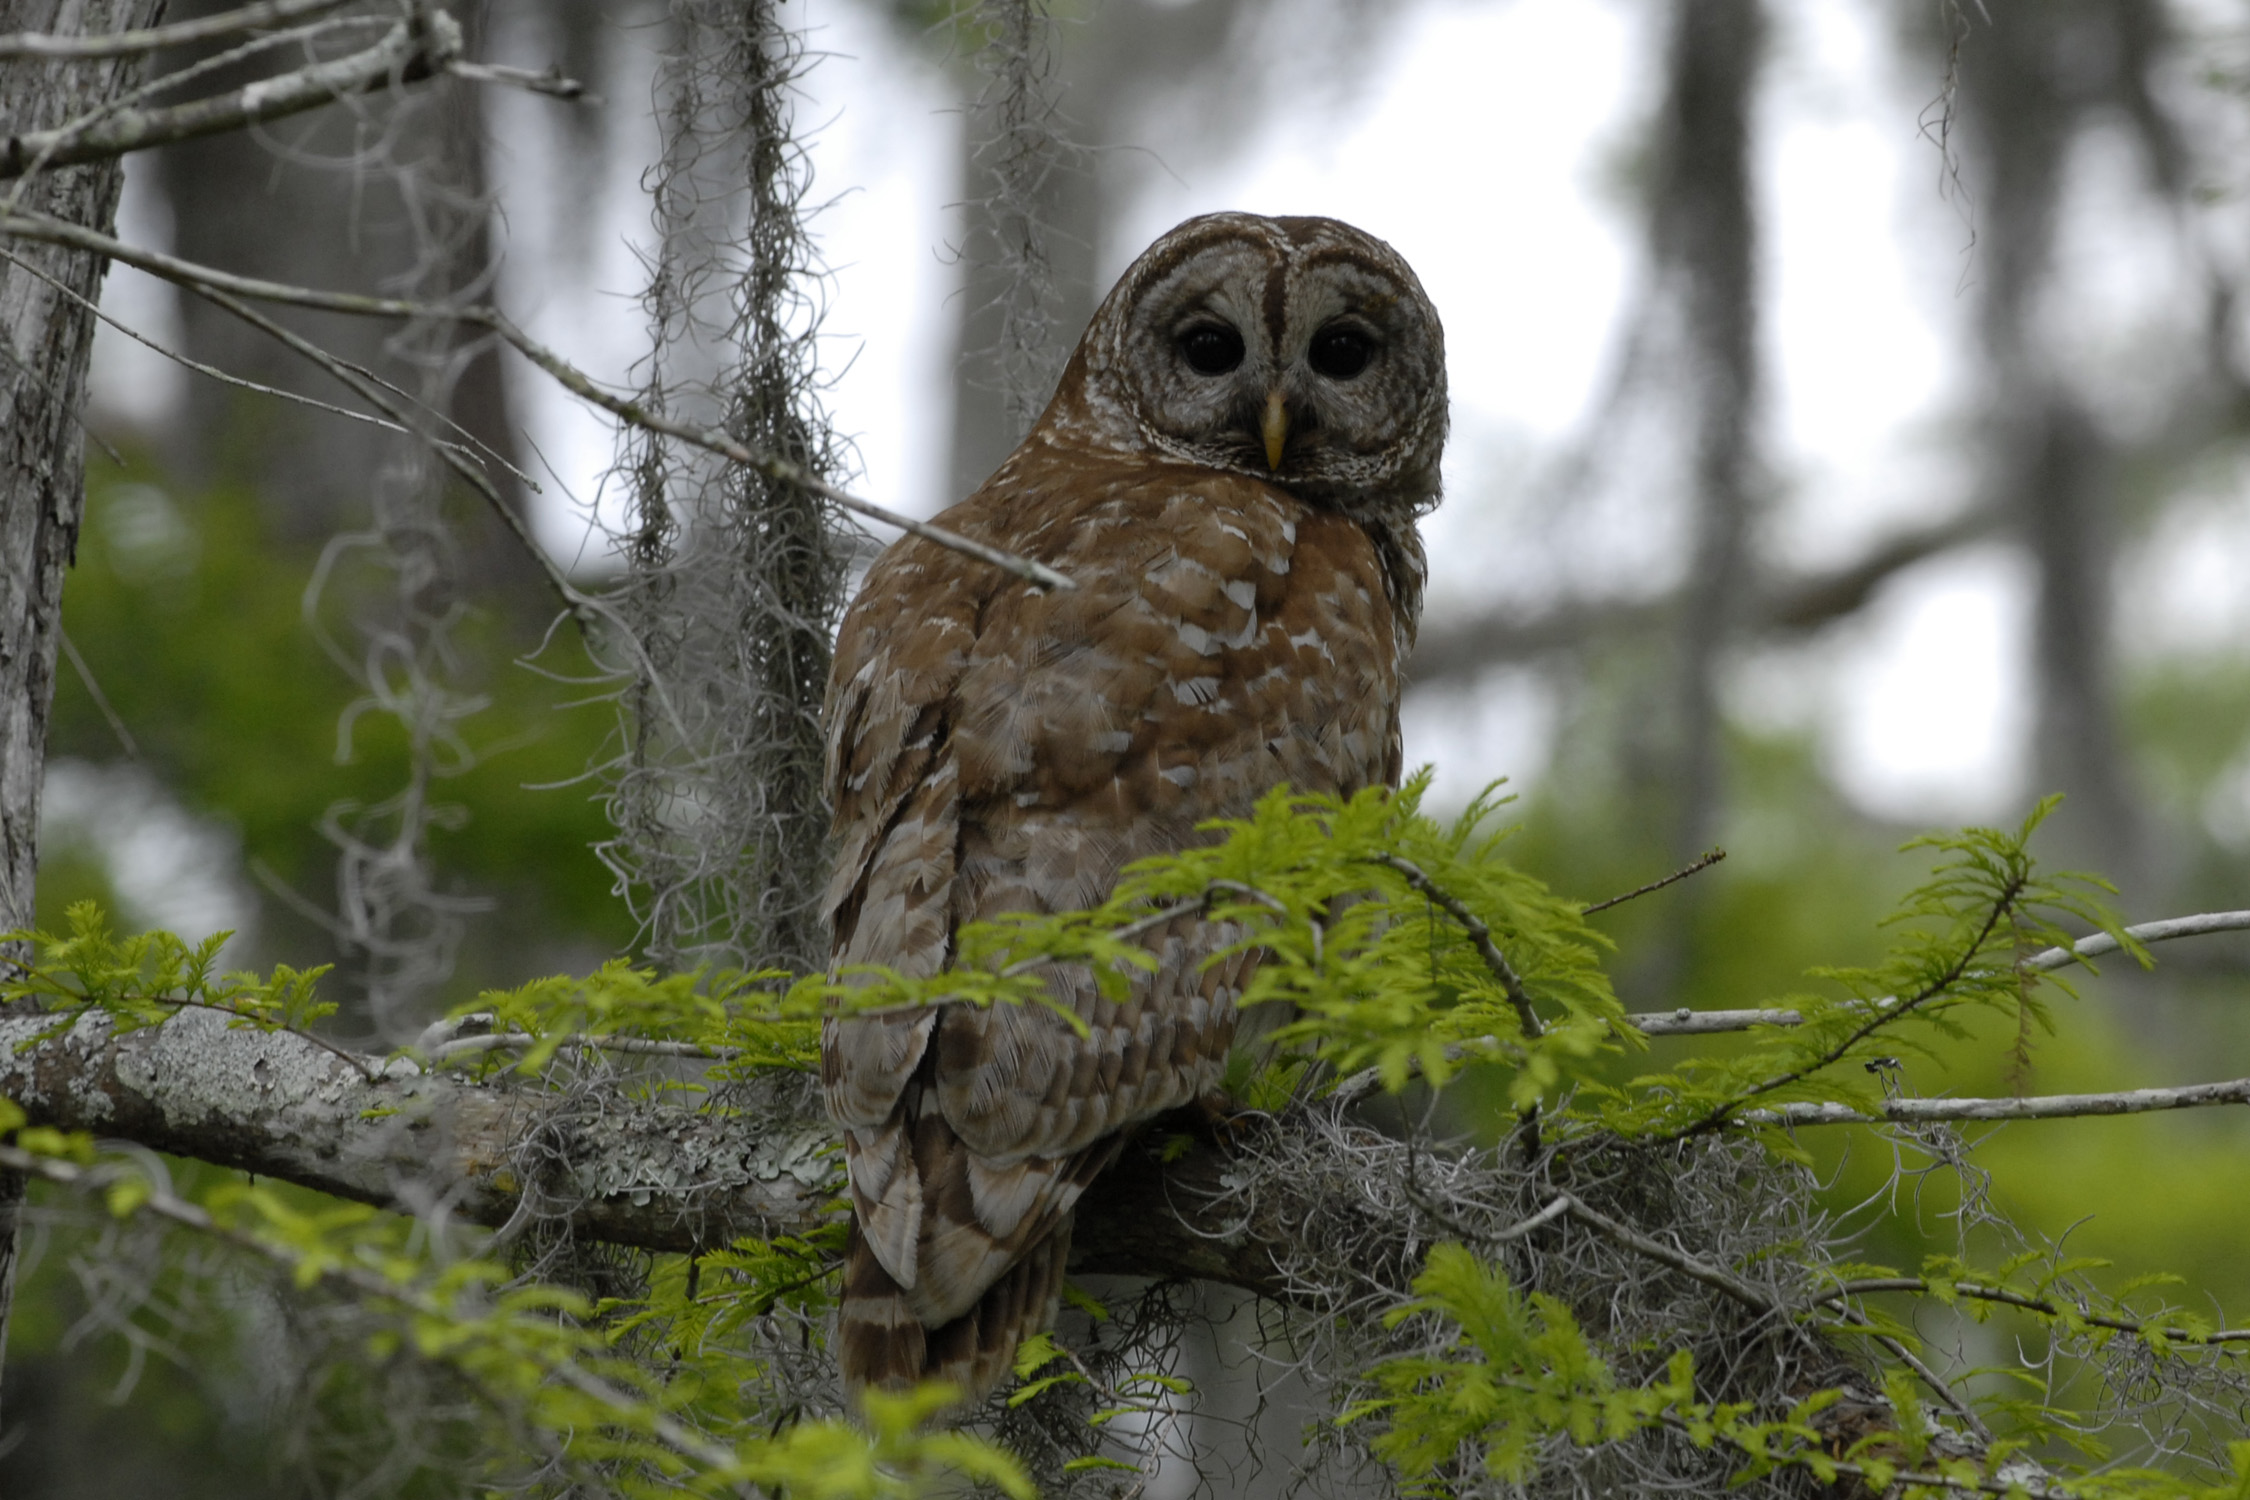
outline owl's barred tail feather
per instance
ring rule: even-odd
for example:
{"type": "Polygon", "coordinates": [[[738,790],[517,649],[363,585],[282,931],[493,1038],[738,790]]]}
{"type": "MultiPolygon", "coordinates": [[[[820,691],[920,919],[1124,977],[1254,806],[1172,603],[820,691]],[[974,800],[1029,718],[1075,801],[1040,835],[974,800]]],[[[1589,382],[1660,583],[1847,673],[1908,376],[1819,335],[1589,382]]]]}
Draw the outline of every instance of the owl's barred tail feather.
{"type": "Polygon", "coordinates": [[[967,1313],[937,1328],[926,1327],[913,1316],[907,1295],[880,1262],[854,1222],[847,1248],[836,1344],[847,1394],[854,1402],[864,1389],[905,1390],[924,1380],[945,1380],[962,1389],[964,1404],[973,1406],[999,1387],[1011,1373],[1018,1343],[1051,1326],[1060,1300],[1071,1235],[1072,1216],[1065,1213],[1051,1230],[991,1285],[967,1313]]]}

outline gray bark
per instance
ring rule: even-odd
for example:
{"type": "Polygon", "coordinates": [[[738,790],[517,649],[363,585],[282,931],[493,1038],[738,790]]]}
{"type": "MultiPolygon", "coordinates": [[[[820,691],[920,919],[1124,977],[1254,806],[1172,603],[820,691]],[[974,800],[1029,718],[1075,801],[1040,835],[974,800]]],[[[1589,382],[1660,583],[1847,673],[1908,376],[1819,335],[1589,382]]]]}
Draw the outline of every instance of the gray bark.
{"type": "Polygon", "coordinates": [[[120,108],[92,126],[12,132],[0,139],[0,178],[12,178],[42,166],[64,166],[98,161],[168,143],[241,130],[333,103],[339,98],[426,79],[457,56],[459,41],[449,22],[429,27],[418,19],[398,23],[381,41],[365,50],[183,104],[152,108],[120,108]]]}
{"type": "MultiPolygon", "coordinates": [[[[241,1028],[215,1012],[188,1010],[166,1024],[118,1035],[102,1016],[82,1017],[66,1034],[19,1052],[19,1046],[56,1024],[54,1016],[0,1018],[0,1097],[16,1098],[36,1124],[93,1132],[360,1201],[410,1210],[440,1204],[451,1218],[498,1228],[533,1217],[567,1220],[574,1235],[656,1251],[689,1252],[742,1236],[802,1233],[831,1218],[843,1189],[840,1159],[825,1123],[708,1114],[659,1100],[557,1093],[366,1058],[365,1068],[298,1035],[241,1028]]],[[[1226,1159],[1202,1147],[1171,1163],[1132,1153],[1081,1206],[1074,1271],[1210,1279],[1271,1296],[1282,1291],[1273,1252],[1286,1244],[1292,1206],[1284,1194],[1263,1195],[1253,1224],[1213,1209],[1226,1159]]]]}
{"type": "MultiPolygon", "coordinates": [[[[33,923],[43,765],[59,644],[62,574],[74,555],[83,502],[83,435],[79,425],[95,322],[53,286],[13,264],[0,265],[0,533],[0,861],[0,931],[28,927],[33,923]]],[[[141,73],[141,58],[72,63],[23,60],[0,66],[0,131],[11,134],[75,117],[128,89],[141,73]]],[[[0,0],[0,33],[24,31],[79,34],[147,26],[162,16],[163,0],[0,0]]],[[[42,174],[22,186],[21,206],[109,232],[122,183],[122,170],[114,160],[42,174]]],[[[57,247],[23,244],[15,248],[20,258],[88,299],[97,297],[106,262],[57,247]]],[[[4,1357],[17,1263],[17,1222],[24,1184],[0,1173],[0,1357],[4,1357]]]]}

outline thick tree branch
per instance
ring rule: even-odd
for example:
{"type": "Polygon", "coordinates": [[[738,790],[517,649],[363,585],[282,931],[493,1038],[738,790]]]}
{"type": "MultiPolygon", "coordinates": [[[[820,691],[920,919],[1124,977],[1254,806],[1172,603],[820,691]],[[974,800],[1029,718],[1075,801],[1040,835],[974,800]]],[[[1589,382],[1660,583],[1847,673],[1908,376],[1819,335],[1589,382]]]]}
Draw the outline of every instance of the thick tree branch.
{"type": "Polygon", "coordinates": [[[67,1034],[19,1053],[14,1049],[53,1024],[54,1017],[0,1018],[0,1092],[24,1106],[34,1123],[94,1132],[370,1203],[396,1206],[430,1187],[464,1220],[499,1227],[523,1208],[567,1213],[576,1230],[591,1237],[659,1250],[687,1250],[742,1234],[803,1230],[822,1218],[840,1188],[840,1170],[825,1127],[785,1139],[760,1138],[753,1127],[666,1104],[605,1099],[598,1116],[573,1115],[569,1105],[531,1089],[479,1083],[395,1062],[376,1080],[302,1037],[236,1026],[214,1014],[195,1012],[119,1037],[103,1017],[83,1017],[67,1034]],[[517,1148],[536,1137],[541,1159],[559,1164],[555,1181],[526,1181],[517,1148]]]}
{"type": "Polygon", "coordinates": [[[457,23],[444,11],[431,11],[413,21],[397,23],[378,43],[357,53],[250,83],[222,95],[169,107],[115,109],[82,126],[12,134],[0,140],[0,178],[13,178],[27,171],[108,159],[164,144],[242,129],[326,105],[342,98],[419,81],[444,71],[460,54],[463,40],[457,23]]]}
{"type": "MultiPolygon", "coordinates": [[[[831,1218],[842,1190],[841,1159],[824,1124],[777,1131],[769,1122],[705,1114],[676,1103],[603,1097],[597,1107],[508,1082],[483,1083],[394,1061],[375,1079],[298,1035],[234,1026],[217,1014],[194,1012],[119,1037],[103,1017],[84,1017],[64,1036],[17,1051],[55,1017],[0,1018],[0,1094],[21,1103],[35,1124],[86,1131],[384,1206],[441,1201],[456,1218],[498,1228],[522,1213],[566,1217],[577,1234],[654,1251],[690,1251],[741,1236],[804,1232],[831,1218]],[[524,1160],[536,1156],[543,1178],[528,1181],[524,1160]]],[[[1223,1194],[1224,1156],[1202,1147],[1166,1165],[1152,1151],[1130,1153],[1081,1212],[1080,1270],[1212,1279],[1271,1295],[1282,1290],[1272,1257],[1293,1207],[1277,1194],[1253,1223],[1232,1222],[1210,1208],[1223,1194]]]]}
{"type": "MultiPolygon", "coordinates": [[[[384,1206],[444,1203],[450,1215],[496,1228],[526,1215],[566,1219],[578,1235],[658,1251],[691,1251],[742,1236],[803,1232],[834,1216],[842,1189],[840,1162],[826,1126],[713,1115],[663,1100],[589,1099],[422,1070],[404,1059],[366,1069],[300,1036],[239,1026],[214,1013],[188,1012],[164,1024],[117,1036],[106,1018],[87,1016],[59,1038],[25,1047],[54,1017],[0,1018],[0,1094],[23,1104],[34,1124],[87,1131],[384,1206]]],[[[1281,1182],[1267,1185],[1246,1213],[1229,1183],[1230,1156],[1202,1144],[1166,1163],[1154,1135],[1104,1176],[1104,1191],[1082,1202],[1073,1265],[1078,1272],[1213,1280],[1272,1297],[1289,1293],[1277,1260],[1322,1206],[1281,1182]]],[[[1828,1104],[1796,1104],[1741,1114],[1741,1126],[2064,1118],[2250,1102],[2250,1078],[2168,1089],[2008,1099],[1896,1099],[1871,1115],[1828,1104]]]]}

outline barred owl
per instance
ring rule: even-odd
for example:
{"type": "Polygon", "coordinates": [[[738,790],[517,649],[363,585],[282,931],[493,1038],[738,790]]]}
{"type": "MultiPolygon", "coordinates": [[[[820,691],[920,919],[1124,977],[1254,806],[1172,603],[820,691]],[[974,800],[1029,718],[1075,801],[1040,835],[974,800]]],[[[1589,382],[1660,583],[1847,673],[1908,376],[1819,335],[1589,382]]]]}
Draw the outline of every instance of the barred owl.
{"type": "MultiPolygon", "coordinates": [[[[1415,634],[1426,570],[1415,518],[1435,503],[1448,416],[1441,326],[1415,275],[1390,246],[1340,221],[1227,213],[1191,219],[1159,239],[1127,271],[1093,318],[1040,421],[990,480],[940,519],[953,530],[1055,566],[1080,586],[1051,593],[922,538],[903,538],[878,560],[842,624],[824,716],[840,862],[826,897],[834,962],[942,971],[960,925],[1006,913],[1080,909],[1102,902],[1129,861],[1198,843],[1203,821],[1242,814],[1276,784],[1342,794],[1398,780],[1400,667],[1415,634]]],[[[1007,1375],[1017,1343],[1052,1320],[1069,1250],[1074,1209],[1139,1121],[1213,1093],[1237,1034],[1237,1004],[1255,957],[1205,964],[1225,936],[1185,918],[1146,939],[1160,961],[1121,1004],[1102,998],[1082,972],[1049,975],[1051,989],[1089,1028],[1084,1038],[1044,1007],[947,1005],[918,1013],[829,1019],[821,1037],[824,1095],[846,1150],[853,1213],[836,1345],[850,1389],[949,1378],[977,1398],[1007,1375]]]]}

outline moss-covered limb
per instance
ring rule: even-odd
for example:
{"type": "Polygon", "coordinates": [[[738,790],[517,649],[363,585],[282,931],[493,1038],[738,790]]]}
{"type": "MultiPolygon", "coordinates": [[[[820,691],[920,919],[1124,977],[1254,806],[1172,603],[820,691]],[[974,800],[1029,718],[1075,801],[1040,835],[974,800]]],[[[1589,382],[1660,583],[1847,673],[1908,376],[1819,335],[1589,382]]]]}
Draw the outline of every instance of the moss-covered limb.
{"type": "MultiPolygon", "coordinates": [[[[118,1037],[105,1019],[88,1015],[61,1037],[17,1052],[53,1018],[0,1019],[0,1093],[24,1105],[33,1124],[82,1130],[384,1206],[439,1196],[458,1219],[500,1227],[526,1206],[519,1162],[534,1137],[553,1179],[535,1185],[530,1210],[568,1217],[576,1234],[652,1250],[689,1251],[748,1234],[802,1233],[825,1221],[842,1189],[839,1159],[824,1126],[774,1134],[759,1123],[701,1112],[677,1103],[604,1098],[599,1109],[574,1109],[533,1088],[423,1072],[397,1061],[374,1080],[298,1035],[231,1026],[217,1014],[195,1012],[118,1037]]],[[[1248,1201],[1228,1179],[1235,1165],[1227,1150],[1154,1130],[1132,1149],[1079,1209],[1074,1271],[1216,1281],[1266,1296],[1287,1296],[1290,1287],[1278,1268],[1294,1238],[1322,1211],[1317,1184],[1266,1180],[1248,1201]]]]}
{"type": "Polygon", "coordinates": [[[442,1200],[457,1218],[499,1227],[521,1212],[568,1218],[577,1234],[647,1249],[688,1250],[746,1234],[768,1235],[805,1229],[825,1215],[840,1186],[840,1173],[825,1129],[780,1132],[662,1102],[606,1098],[598,1112],[525,1087],[486,1084],[393,1063],[372,1081],[349,1062],[296,1035],[237,1027],[216,1013],[194,1012],[120,1036],[105,1019],[89,1015],[52,1041],[16,1049],[53,1025],[52,1018],[0,1019],[0,1093],[22,1104],[34,1124],[86,1131],[380,1205],[442,1200]],[[528,1182],[519,1163],[536,1155],[544,1181],[528,1182]]]}
{"type": "MultiPolygon", "coordinates": [[[[664,1102],[605,1097],[596,1111],[511,1082],[484,1083],[394,1062],[375,1079],[300,1036],[231,1025],[216,1013],[194,1012],[119,1037],[102,1017],[89,1016],[52,1041],[16,1050],[52,1025],[52,1017],[0,1019],[0,1094],[23,1104],[33,1124],[85,1131],[379,1205],[439,1197],[459,1219],[498,1227],[524,1211],[567,1217],[576,1234],[645,1249],[686,1252],[741,1236],[806,1232],[828,1218],[842,1187],[839,1160],[825,1127],[780,1128],[664,1102]],[[551,1179],[534,1185],[529,1208],[519,1162],[534,1143],[551,1179]]],[[[1164,1164],[1153,1141],[1130,1155],[1082,1209],[1077,1239],[1085,1271],[1216,1280],[1270,1295],[1283,1290],[1274,1255],[1288,1229],[1290,1205],[1275,1197],[1244,1223],[1238,1210],[1217,1208],[1226,1157],[1203,1144],[1164,1164]]]]}

